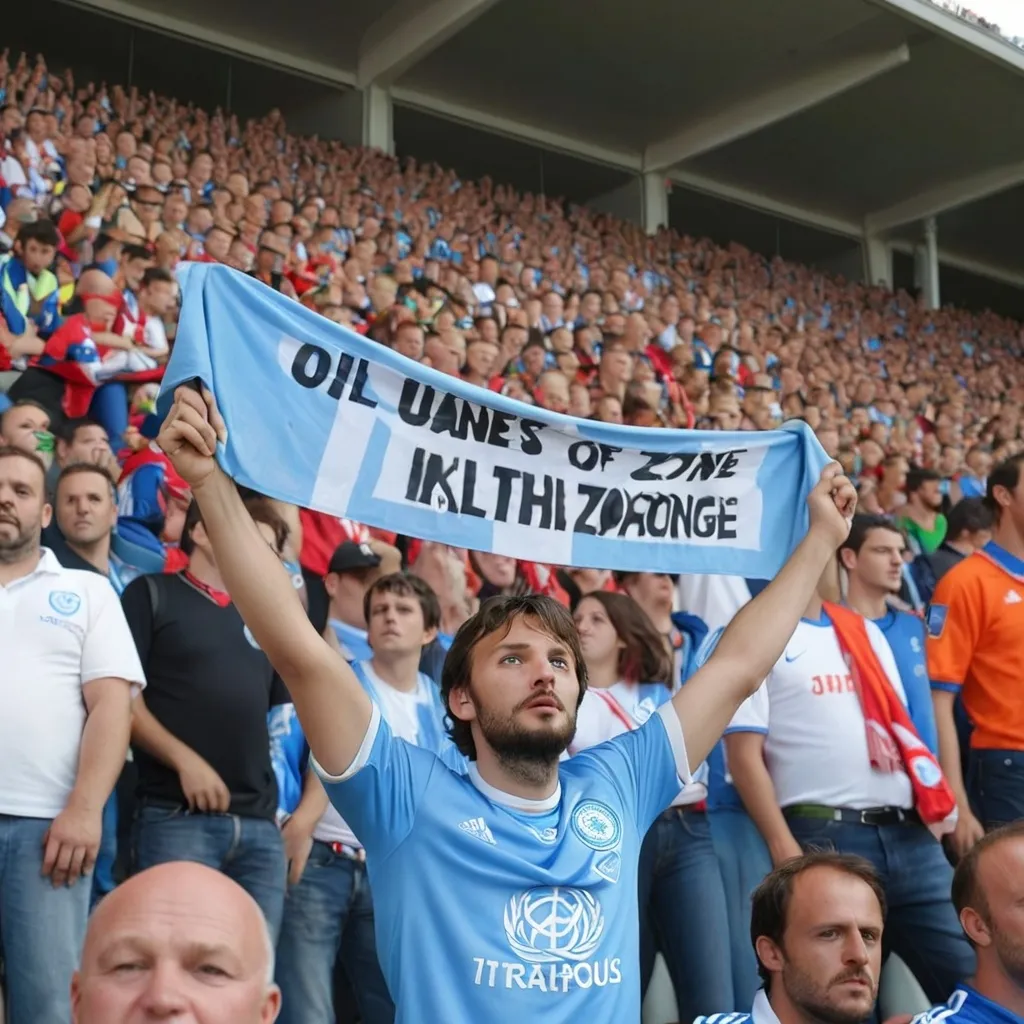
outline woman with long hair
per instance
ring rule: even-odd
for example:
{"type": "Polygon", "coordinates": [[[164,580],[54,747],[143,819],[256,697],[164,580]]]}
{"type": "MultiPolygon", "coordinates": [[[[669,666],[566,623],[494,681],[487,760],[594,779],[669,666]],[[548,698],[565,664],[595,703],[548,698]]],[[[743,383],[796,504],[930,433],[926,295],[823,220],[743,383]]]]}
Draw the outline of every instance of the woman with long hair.
{"type": "MultiPolygon", "coordinates": [[[[693,783],[685,787],[651,827],[642,845],[639,868],[640,937],[642,991],[646,991],[654,966],[656,950],[662,952],[675,992],[679,1020],[693,1020],[712,1006],[729,1007],[734,1001],[726,897],[704,807],[706,768],[702,765],[693,783]]],[[[641,726],[680,685],[674,677],[673,660],[663,638],[637,603],[626,595],[599,590],[583,597],[575,608],[575,618],[590,682],[578,713],[576,734],[568,752],[572,754],[641,726]]]]}

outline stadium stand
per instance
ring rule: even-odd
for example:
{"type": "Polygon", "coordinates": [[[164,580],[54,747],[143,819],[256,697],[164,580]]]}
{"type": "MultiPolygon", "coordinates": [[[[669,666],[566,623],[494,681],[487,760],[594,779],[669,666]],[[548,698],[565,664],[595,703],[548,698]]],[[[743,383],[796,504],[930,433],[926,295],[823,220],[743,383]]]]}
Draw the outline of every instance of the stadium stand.
{"type": "MultiPolygon", "coordinates": [[[[988,311],[926,308],[924,297],[850,281],[794,263],[664,229],[649,237],[635,224],[488,180],[466,181],[442,167],[291,133],[278,111],[248,120],[103,83],[79,81],[73,71],[7,52],[0,59],[0,440],[44,458],[51,490],[68,487],[68,466],[92,463],[116,486],[107,520],[58,517],[43,539],[68,566],[98,569],[121,591],[137,577],[199,571],[187,486],[156,446],[155,392],[174,341],[178,295],[174,272],[185,261],[217,262],[250,275],[308,308],[412,359],[521,401],[582,418],[640,426],[721,431],[769,430],[800,417],[857,484],[862,511],[896,518],[910,542],[891,602],[922,613],[937,551],[947,565],[988,539],[986,525],[970,519],[950,551],[944,527],[962,500],[983,497],[991,466],[1021,453],[1023,325],[988,311]]],[[[382,564],[407,568],[429,584],[439,601],[441,645],[423,650],[423,672],[436,678],[449,639],[485,597],[542,593],[570,606],[589,591],[624,589],[611,574],[450,549],[306,510],[262,508],[318,629],[342,651],[366,632],[359,596],[382,564]]],[[[274,706],[269,730],[282,824],[296,812],[301,798],[301,756],[289,762],[287,714],[274,706]]],[[[105,830],[108,888],[128,868],[112,808],[105,830]]],[[[668,1021],[676,1008],[660,964],[646,1020],[668,1021]]],[[[887,1005],[921,1010],[913,982],[890,981],[898,990],[887,1005]]],[[[338,980],[337,1020],[346,1017],[352,977],[338,980]]],[[[748,1009],[752,972],[734,1006],[699,1008],[701,1012],[748,1009]]],[[[124,782],[120,815],[130,814],[132,782],[124,782]]]]}

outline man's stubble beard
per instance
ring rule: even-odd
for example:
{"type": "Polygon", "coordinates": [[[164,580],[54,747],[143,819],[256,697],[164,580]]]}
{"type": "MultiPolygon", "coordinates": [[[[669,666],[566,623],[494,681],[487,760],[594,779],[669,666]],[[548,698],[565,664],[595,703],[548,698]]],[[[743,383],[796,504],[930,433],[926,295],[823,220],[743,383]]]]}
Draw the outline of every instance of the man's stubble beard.
{"type": "Polygon", "coordinates": [[[805,1018],[825,1024],[861,1024],[872,1015],[874,1003],[877,998],[877,982],[874,986],[871,1004],[863,1013],[842,1009],[828,1001],[828,992],[837,979],[847,980],[864,975],[870,976],[866,970],[852,975],[846,972],[833,978],[824,989],[806,973],[790,964],[783,970],[782,981],[791,1002],[802,1011],[805,1018]]]}
{"type": "Polygon", "coordinates": [[[38,523],[28,527],[19,522],[17,535],[12,541],[0,537],[0,564],[15,564],[30,555],[34,549],[39,547],[40,531],[38,523]]]}
{"type": "Polygon", "coordinates": [[[505,771],[522,782],[532,785],[539,785],[548,781],[560,758],[571,742],[576,732],[576,711],[567,709],[567,718],[560,727],[541,731],[523,728],[513,716],[506,718],[495,715],[477,702],[477,721],[481,732],[505,771]]]}

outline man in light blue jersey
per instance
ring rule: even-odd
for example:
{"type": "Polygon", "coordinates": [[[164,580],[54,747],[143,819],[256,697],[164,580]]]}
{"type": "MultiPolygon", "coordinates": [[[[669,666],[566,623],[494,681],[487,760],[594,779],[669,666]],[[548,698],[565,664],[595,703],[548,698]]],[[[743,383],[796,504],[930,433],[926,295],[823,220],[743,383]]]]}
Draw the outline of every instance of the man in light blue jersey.
{"type": "Polygon", "coordinates": [[[753,894],[750,935],[764,987],[756,993],[750,1013],[717,1013],[696,1018],[695,1024],[861,1024],[872,1016],[881,972],[885,901],[881,881],[871,864],[862,858],[829,851],[816,851],[788,860],[765,877],[753,894]]]}
{"type": "Polygon", "coordinates": [[[889,606],[887,598],[900,590],[906,540],[902,530],[886,516],[858,514],[854,518],[849,535],[839,550],[840,562],[847,572],[847,605],[881,629],[893,653],[907,699],[908,711],[921,739],[933,753],[938,753],[938,738],[926,661],[924,623],[919,617],[889,606]]]}
{"type": "Polygon", "coordinates": [[[1024,922],[1021,909],[1024,904],[1024,822],[1016,822],[992,831],[979,840],[958,863],[953,880],[952,897],[963,928],[976,953],[977,968],[970,982],[957,985],[947,1002],[915,1018],[913,1024],[1016,1024],[1024,1018],[1024,922]]]}
{"type": "MultiPolygon", "coordinates": [[[[284,996],[279,1024],[332,1024],[335,1018],[332,1002],[332,971],[337,957],[353,992],[363,1024],[386,1024],[394,1019],[394,1008],[381,972],[375,947],[373,902],[366,874],[366,853],[358,837],[329,802],[316,776],[307,779],[301,807],[318,809],[307,830],[302,862],[293,859],[277,958],[277,980],[284,996]]],[[[438,599],[427,583],[409,573],[394,573],[377,579],[368,589],[363,602],[372,657],[351,667],[396,737],[461,763],[444,728],[444,713],[437,685],[418,669],[423,647],[435,637],[442,616],[438,599]]]]}
{"type": "Polygon", "coordinates": [[[641,727],[562,762],[586,683],[586,671],[574,624],[566,608],[542,596],[490,600],[458,631],[441,681],[456,744],[471,762],[467,773],[452,772],[435,754],[397,739],[352,672],[309,626],[284,574],[213,456],[227,431],[210,394],[179,387],[160,436],[161,447],[194,490],[228,588],[256,638],[289,687],[328,794],[364,844],[374,891],[377,947],[399,1021],[497,1022],[639,1021],[640,1010],[637,886],[638,853],[644,833],[720,737],[736,709],[758,686],[778,658],[848,527],[856,492],[833,463],[808,498],[810,529],[771,585],[741,611],[704,667],[641,727]]]}

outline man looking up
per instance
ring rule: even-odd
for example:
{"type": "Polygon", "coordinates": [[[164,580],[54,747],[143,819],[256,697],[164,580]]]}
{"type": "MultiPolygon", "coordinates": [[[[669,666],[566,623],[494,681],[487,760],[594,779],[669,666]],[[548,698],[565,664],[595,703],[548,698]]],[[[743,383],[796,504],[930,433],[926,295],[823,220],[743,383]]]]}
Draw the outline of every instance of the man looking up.
{"type": "Polygon", "coordinates": [[[638,857],[643,835],[717,741],[732,715],[777,660],[847,529],[856,493],[835,464],[826,468],[808,499],[810,530],[773,582],[740,612],[705,665],[641,727],[560,763],[575,728],[575,715],[587,681],[577,632],[567,609],[547,597],[493,598],[461,628],[447,658],[442,684],[456,746],[472,761],[466,774],[453,773],[435,754],[396,738],[352,671],[310,627],[290,582],[247,514],[234,486],[213,457],[227,430],[211,394],[181,387],[161,431],[159,444],[194,490],[224,582],[256,638],[288,685],[328,795],[364,844],[376,897],[375,925],[384,976],[397,1005],[397,1020],[521,1021],[529,1012],[549,1020],[639,1020],[638,857]],[[451,879],[459,895],[439,884],[425,909],[423,878],[451,879]],[[423,951],[444,948],[445,968],[439,971],[423,951]],[[551,925],[572,919],[569,930],[551,925]]]}

